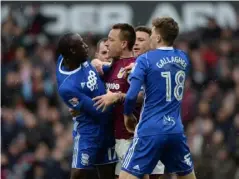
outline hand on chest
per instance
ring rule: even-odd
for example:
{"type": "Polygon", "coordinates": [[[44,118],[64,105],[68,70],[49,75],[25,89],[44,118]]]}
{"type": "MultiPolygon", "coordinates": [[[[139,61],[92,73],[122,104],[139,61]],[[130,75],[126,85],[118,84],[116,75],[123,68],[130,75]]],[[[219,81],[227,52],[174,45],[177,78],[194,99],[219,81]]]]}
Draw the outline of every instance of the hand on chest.
{"type": "Polygon", "coordinates": [[[113,92],[115,92],[120,91],[124,93],[127,92],[128,88],[129,88],[129,84],[127,80],[128,76],[128,75],[124,69],[124,67],[120,66],[122,67],[119,67],[112,69],[111,73],[109,75],[108,79],[106,80],[106,84],[107,88],[113,92]]]}

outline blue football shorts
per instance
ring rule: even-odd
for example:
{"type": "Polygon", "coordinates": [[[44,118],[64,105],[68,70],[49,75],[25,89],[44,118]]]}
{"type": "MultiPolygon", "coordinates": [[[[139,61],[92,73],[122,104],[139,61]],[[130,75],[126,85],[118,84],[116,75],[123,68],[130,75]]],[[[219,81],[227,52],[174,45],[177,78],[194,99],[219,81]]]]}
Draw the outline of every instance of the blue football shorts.
{"type": "Polygon", "coordinates": [[[117,163],[118,161],[115,150],[115,146],[111,144],[111,145],[104,144],[103,146],[101,142],[100,143],[98,138],[90,137],[92,138],[84,137],[83,137],[78,134],[78,135],[73,136],[74,140],[73,152],[72,163],[72,168],[81,169],[91,169],[95,168],[96,165],[104,165],[112,163],[117,163]]]}
{"type": "Polygon", "coordinates": [[[177,134],[162,134],[151,136],[134,137],[133,141],[130,146],[125,157],[123,162],[122,169],[123,170],[141,179],[145,174],[150,174],[153,170],[157,164],[160,159],[165,166],[165,173],[174,173],[181,176],[185,176],[193,171],[193,164],[189,148],[186,142],[187,141],[186,136],[182,133],[177,134]]]}

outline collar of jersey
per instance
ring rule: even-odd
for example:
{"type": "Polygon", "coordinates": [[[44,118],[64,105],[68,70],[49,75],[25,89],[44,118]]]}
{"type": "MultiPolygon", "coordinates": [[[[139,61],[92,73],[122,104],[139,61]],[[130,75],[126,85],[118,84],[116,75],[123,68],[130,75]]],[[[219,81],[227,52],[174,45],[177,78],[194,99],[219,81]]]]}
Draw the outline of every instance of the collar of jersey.
{"type": "Polygon", "coordinates": [[[59,65],[59,72],[66,75],[71,75],[77,72],[81,69],[81,66],[80,66],[76,69],[72,71],[64,71],[61,69],[62,61],[63,63],[63,58],[62,58],[59,65]]]}
{"type": "Polygon", "coordinates": [[[160,47],[156,49],[163,50],[173,50],[173,47],[160,47]]]}

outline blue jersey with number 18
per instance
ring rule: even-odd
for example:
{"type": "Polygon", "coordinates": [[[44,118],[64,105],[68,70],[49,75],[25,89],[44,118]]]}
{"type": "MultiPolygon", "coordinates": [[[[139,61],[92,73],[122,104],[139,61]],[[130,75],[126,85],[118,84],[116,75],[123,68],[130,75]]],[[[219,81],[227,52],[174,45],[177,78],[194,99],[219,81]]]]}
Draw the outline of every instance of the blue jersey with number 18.
{"type": "Polygon", "coordinates": [[[142,55],[137,58],[135,67],[132,74],[131,74],[130,78],[136,78],[142,81],[145,91],[145,99],[140,121],[137,128],[137,136],[146,136],[160,134],[164,134],[183,133],[183,127],[181,119],[181,102],[183,97],[184,85],[185,80],[190,66],[188,57],[183,51],[170,47],[166,47],[150,51],[142,55]]]}

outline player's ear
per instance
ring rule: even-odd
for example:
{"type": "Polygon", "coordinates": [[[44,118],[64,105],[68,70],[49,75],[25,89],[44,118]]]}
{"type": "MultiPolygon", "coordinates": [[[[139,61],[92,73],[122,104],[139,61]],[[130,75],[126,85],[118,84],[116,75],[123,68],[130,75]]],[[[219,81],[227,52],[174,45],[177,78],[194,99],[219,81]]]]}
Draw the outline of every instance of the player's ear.
{"type": "Polygon", "coordinates": [[[122,41],[122,48],[125,49],[127,48],[128,42],[126,41],[122,41]]]}
{"type": "Polygon", "coordinates": [[[156,36],[157,43],[160,43],[162,40],[161,36],[159,35],[156,36]]]}
{"type": "Polygon", "coordinates": [[[76,54],[76,52],[74,48],[70,48],[70,52],[73,54],[76,54]]]}

